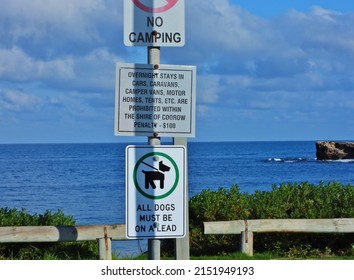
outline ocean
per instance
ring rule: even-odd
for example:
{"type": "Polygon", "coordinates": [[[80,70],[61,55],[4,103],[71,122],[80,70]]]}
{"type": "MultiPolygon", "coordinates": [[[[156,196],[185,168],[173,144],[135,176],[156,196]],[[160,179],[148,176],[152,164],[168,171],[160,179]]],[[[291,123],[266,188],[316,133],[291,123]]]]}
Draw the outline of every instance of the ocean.
{"type": "MultiPolygon", "coordinates": [[[[43,213],[47,210],[56,211],[61,208],[67,216],[72,214],[78,225],[99,224],[125,224],[125,149],[128,144],[116,143],[108,144],[22,144],[0,145],[0,207],[25,209],[30,213],[43,213]]],[[[290,182],[308,182],[316,184],[320,182],[337,181],[344,184],[354,184],[354,160],[330,161],[316,161],[316,149],[314,141],[296,141],[288,142],[188,142],[188,193],[190,198],[205,189],[216,190],[221,187],[228,188],[237,183],[242,192],[252,193],[256,190],[266,191],[271,189],[273,185],[290,182]]],[[[118,255],[133,255],[146,250],[146,241],[119,241],[114,243],[114,249],[118,255]]]]}

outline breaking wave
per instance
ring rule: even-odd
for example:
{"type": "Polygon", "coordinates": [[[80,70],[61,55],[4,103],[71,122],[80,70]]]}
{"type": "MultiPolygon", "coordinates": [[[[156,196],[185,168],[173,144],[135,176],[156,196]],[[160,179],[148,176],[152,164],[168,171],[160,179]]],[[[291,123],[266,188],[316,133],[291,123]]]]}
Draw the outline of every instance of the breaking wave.
{"type": "Polygon", "coordinates": [[[328,163],[354,163],[354,159],[350,159],[334,160],[325,160],[317,161],[316,158],[311,158],[293,157],[295,158],[290,157],[284,158],[279,158],[275,157],[273,158],[269,158],[266,160],[265,160],[266,162],[283,163],[292,163],[309,162],[328,163]]]}
{"type": "Polygon", "coordinates": [[[292,158],[293,157],[288,157],[286,158],[268,158],[267,162],[272,162],[289,163],[307,162],[312,162],[316,160],[315,158],[301,158],[303,157],[296,158],[298,157],[292,158]]]}
{"type": "Polygon", "coordinates": [[[322,162],[335,163],[354,163],[354,159],[343,159],[339,160],[325,160],[322,162]]]}

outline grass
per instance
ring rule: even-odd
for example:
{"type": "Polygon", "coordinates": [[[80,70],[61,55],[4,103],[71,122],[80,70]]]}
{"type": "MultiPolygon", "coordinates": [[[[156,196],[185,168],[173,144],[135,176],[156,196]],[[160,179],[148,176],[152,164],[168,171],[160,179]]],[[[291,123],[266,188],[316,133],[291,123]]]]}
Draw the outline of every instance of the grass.
{"type": "MultiPolygon", "coordinates": [[[[333,259],[340,260],[347,259],[354,260],[354,233],[338,234],[278,233],[265,233],[254,239],[254,250],[256,254],[252,257],[239,253],[234,253],[237,249],[239,242],[235,236],[226,235],[222,237],[203,234],[203,221],[221,221],[255,219],[305,219],[354,218],[354,185],[342,185],[336,182],[331,182],[327,184],[321,183],[317,185],[304,182],[283,184],[279,186],[273,186],[271,191],[257,191],[253,194],[242,193],[236,184],[229,189],[221,188],[216,191],[205,189],[199,194],[191,198],[189,202],[191,259],[234,260],[304,259],[333,259]]],[[[0,244],[0,259],[97,259],[97,241],[83,243],[33,244],[0,244]]],[[[0,208],[0,227],[15,226],[75,225],[75,221],[72,216],[67,216],[60,210],[54,214],[47,210],[44,214],[37,214],[31,215],[24,210],[0,208]]],[[[148,256],[128,257],[117,255],[114,259],[137,259],[146,260],[148,256]]],[[[167,242],[162,252],[173,252],[173,246],[167,242]]],[[[163,259],[173,259],[171,256],[163,259]]]]}
{"type": "MultiPolygon", "coordinates": [[[[317,256],[289,257],[280,256],[272,253],[257,253],[253,255],[255,256],[250,256],[240,252],[236,252],[234,253],[218,255],[193,256],[190,257],[191,260],[354,260],[354,255],[348,256],[333,256],[329,255],[321,257],[317,256]]],[[[128,256],[121,258],[117,258],[117,260],[148,260],[147,254],[142,254],[135,257],[128,257],[128,256]]],[[[162,256],[160,260],[172,260],[175,258],[168,256],[162,256]]]]}

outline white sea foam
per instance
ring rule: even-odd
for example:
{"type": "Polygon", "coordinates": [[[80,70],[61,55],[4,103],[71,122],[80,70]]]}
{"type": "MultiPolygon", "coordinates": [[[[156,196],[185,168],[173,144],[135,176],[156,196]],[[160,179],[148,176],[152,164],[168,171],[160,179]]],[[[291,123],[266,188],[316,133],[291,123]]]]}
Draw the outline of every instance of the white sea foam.
{"type": "Polygon", "coordinates": [[[324,162],[335,163],[354,163],[354,159],[342,159],[338,160],[324,160],[324,162]]]}

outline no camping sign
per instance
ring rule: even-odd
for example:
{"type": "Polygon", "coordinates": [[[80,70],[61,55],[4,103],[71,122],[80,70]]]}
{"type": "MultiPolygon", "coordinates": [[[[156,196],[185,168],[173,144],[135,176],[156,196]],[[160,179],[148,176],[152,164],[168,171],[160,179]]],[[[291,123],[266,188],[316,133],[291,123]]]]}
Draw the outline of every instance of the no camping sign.
{"type": "Polygon", "coordinates": [[[185,43],[185,7],[184,0],[124,0],[124,44],[127,46],[152,46],[175,47],[182,47],[185,43]]]}

